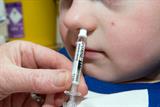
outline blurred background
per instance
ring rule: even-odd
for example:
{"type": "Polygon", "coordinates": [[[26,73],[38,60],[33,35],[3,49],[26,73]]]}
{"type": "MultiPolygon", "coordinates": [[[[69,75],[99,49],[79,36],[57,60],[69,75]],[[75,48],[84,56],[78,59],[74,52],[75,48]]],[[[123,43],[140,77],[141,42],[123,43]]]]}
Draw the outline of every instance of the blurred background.
{"type": "Polygon", "coordinates": [[[0,44],[2,44],[9,41],[18,40],[24,40],[33,42],[56,50],[64,46],[61,40],[58,28],[58,24],[57,23],[59,18],[58,17],[58,0],[0,0],[0,44]]]}

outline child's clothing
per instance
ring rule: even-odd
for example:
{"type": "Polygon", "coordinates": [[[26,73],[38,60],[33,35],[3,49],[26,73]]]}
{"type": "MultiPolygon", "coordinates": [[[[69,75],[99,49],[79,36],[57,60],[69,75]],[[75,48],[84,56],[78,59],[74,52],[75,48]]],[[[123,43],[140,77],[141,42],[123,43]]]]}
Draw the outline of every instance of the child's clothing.
{"type": "Polygon", "coordinates": [[[160,107],[160,82],[156,83],[139,83],[121,84],[114,84],[101,81],[88,76],[85,76],[85,79],[89,89],[89,92],[87,96],[85,96],[85,98],[81,100],[78,106],[79,107],[160,107]]]}
{"type": "MultiPolygon", "coordinates": [[[[119,84],[114,84],[98,80],[94,78],[90,77],[86,75],[85,78],[89,91],[87,95],[87,96],[84,97],[84,99],[80,99],[78,106],[79,107],[160,107],[160,82],[154,83],[137,83],[119,84]]],[[[60,51],[60,52],[66,55],[66,51],[64,49],[60,51]]]]}

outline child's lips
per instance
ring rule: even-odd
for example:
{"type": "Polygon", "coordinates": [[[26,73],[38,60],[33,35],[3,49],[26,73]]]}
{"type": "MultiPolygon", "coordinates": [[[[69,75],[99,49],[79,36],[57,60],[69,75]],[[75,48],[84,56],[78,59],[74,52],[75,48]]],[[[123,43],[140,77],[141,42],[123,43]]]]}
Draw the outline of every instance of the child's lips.
{"type": "MultiPolygon", "coordinates": [[[[101,58],[105,56],[106,56],[105,53],[105,52],[91,48],[87,47],[86,46],[84,56],[84,60],[95,60],[99,58],[101,58]]],[[[73,45],[72,47],[73,47],[75,51],[76,47],[76,46],[73,45]]]]}
{"type": "Polygon", "coordinates": [[[86,61],[87,60],[93,60],[101,57],[104,56],[105,53],[102,51],[92,49],[86,48],[84,57],[86,61]]]}

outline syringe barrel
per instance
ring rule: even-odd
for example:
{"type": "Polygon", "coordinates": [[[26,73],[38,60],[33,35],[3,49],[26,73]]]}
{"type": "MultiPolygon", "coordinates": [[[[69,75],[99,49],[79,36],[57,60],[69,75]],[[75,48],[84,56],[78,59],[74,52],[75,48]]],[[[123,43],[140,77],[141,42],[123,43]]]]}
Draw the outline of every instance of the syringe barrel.
{"type": "Polygon", "coordinates": [[[73,64],[72,75],[72,83],[75,84],[79,84],[80,77],[82,68],[84,55],[86,43],[86,38],[84,37],[78,37],[78,41],[76,43],[76,50],[73,64]]]}

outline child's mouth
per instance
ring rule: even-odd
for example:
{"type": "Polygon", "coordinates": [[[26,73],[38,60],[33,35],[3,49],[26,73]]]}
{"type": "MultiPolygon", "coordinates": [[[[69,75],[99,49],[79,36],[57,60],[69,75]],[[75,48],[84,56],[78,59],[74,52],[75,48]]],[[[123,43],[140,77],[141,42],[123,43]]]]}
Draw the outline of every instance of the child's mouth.
{"type": "Polygon", "coordinates": [[[103,56],[104,56],[105,53],[102,51],[100,51],[92,49],[86,48],[84,58],[84,60],[95,60],[101,58],[103,56]]]}
{"type": "MultiPolygon", "coordinates": [[[[91,61],[104,58],[104,56],[106,56],[105,52],[103,51],[98,50],[87,47],[86,47],[84,55],[84,61],[86,62],[87,61],[91,61]]],[[[73,45],[72,46],[72,47],[75,51],[75,46],[73,45]]]]}

